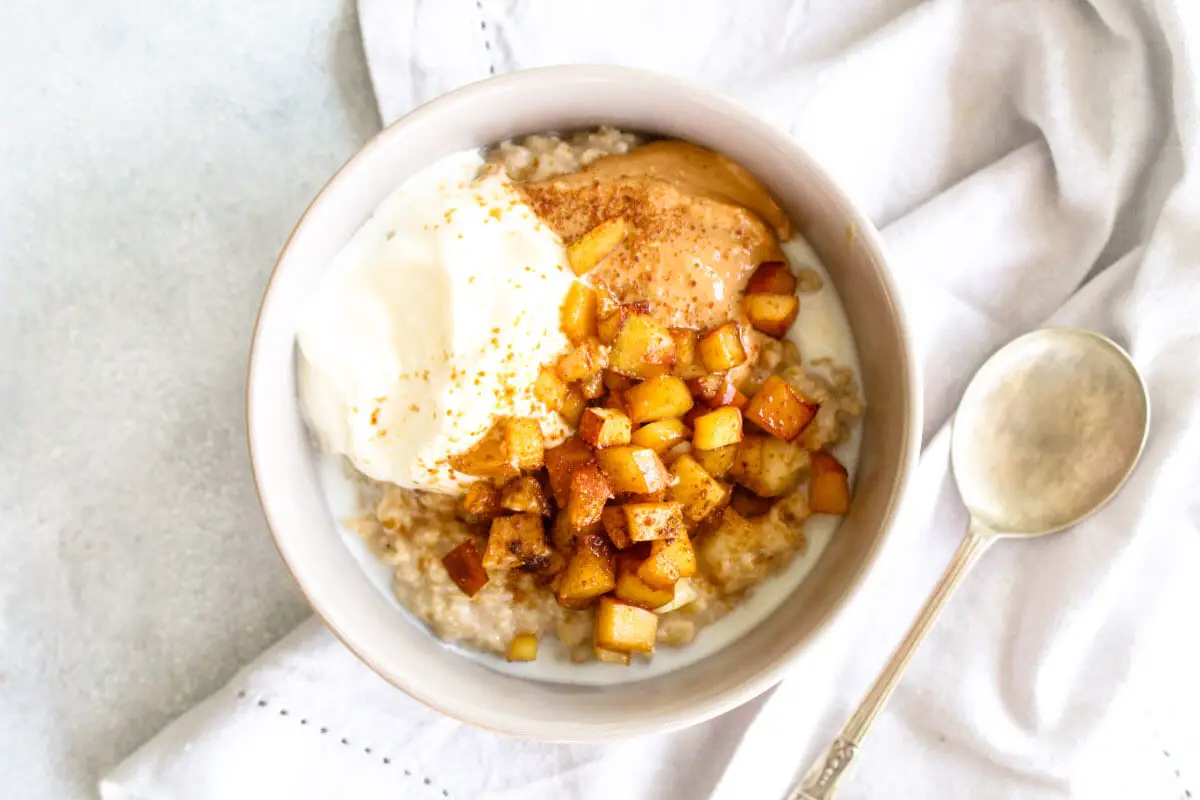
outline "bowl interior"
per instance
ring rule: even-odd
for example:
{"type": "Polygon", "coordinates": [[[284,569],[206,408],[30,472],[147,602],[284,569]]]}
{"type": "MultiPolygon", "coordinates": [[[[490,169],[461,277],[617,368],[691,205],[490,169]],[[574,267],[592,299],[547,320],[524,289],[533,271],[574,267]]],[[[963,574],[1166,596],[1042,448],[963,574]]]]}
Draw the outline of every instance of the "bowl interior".
{"type": "Polygon", "coordinates": [[[470,86],[424,106],[379,134],[334,177],[310,207],[284,250],[263,301],[252,351],[247,398],[251,454],[263,509],[283,557],[316,611],[345,643],[380,674],[421,701],[461,720],[511,734],[554,740],[598,740],[678,727],[712,717],[749,699],[775,683],[789,658],[809,643],[860,580],[890,526],[896,502],[914,462],[919,434],[919,390],[905,329],[875,233],[816,165],[787,137],[720,96],[673,79],[622,68],[578,67],[528,71],[470,86]],[[600,687],[535,682],[497,673],[446,648],[400,613],[376,589],[339,537],[322,495],[297,401],[294,345],[297,311],[330,262],[379,203],[410,175],[444,155],[525,133],[591,127],[600,124],[685,139],[719,150],[747,167],[769,186],[823,260],[840,295],[857,343],[867,404],[854,505],[811,574],[781,606],[734,645],[679,671],[633,683],[600,687]]]}

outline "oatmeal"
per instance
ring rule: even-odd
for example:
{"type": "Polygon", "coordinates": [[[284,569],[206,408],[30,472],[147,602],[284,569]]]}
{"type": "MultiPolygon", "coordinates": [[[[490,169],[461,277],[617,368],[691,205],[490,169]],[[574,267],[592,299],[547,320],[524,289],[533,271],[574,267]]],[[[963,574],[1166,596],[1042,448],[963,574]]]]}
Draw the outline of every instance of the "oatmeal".
{"type": "Polygon", "coordinates": [[[844,515],[849,501],[849,472],[833,453],[845,447],[863,407],[852,365],[804,353],[807,342],[786,338],[804,297],[821,301],[830,291],[814,266],[789,259],[792,223],[771,195],[745,169],[720,155],[685,142],[651,141],[609,127],[568,136],[534,135],[496,145],[484,157],[507,172],[514,201],[502,213],[532,214],[566,245],[557,269],[575,277],[560,296],[561,350],[520,391],[569,431],[550,436],[544,423],[528,416],[499,416],[478,442],[445,460],[458,474],[473,477],[464,494],[373,483],[374,509],[351,523],[377,557],[391,567],[396,598],[445,641],[521,661],[538,659],[538,642],[558,641],[569,660],[627,664],[661,647],[687,646],[807,550],[806,524],[813,514],[844,515]]]}

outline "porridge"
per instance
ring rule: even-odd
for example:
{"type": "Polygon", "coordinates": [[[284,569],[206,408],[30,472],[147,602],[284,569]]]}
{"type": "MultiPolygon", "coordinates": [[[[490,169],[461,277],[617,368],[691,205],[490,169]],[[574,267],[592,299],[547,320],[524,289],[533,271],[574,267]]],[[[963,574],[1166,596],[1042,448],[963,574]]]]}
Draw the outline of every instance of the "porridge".
{"type": "MultiPolygon", "coordinates": [[[[397,232],[369,221],[381,248],[398,238],[415,254],[434,237],[445,254],[489,228],[514,255],[506,286],[494,282],[469,313],[453,308],[459,321],[492,313],[476,341],[454,329],[435,342],[437,298],[405,298],[407,315],[418,317],[410,335],[392,325],[387,381],[371,380],[370,364],[352,371],[310,326],[302,331],[302,393],[310,424],[326,449],[346,455],[363,481],[371,508],[348,524],[390,568],[396,597],[440,638],[517,662],[538,658],[538,642],[559,641],[570,660],[626,664],[649,657],[656,647],[686,645],[807,551],[806,524],[812,515],[843,515],[849,504],[848,442],[863,410],[853,364],[809,352],[805,336],[788,332],[809,307],[837,306],[814,261],[797,260],[791,221],[765,189],[739,165],[698,146],[602,128],[569,136],[533,135],[499,145],[433,180],[443,204],[435,210],[415,188],[409,200],[423,203],[425,219],[397,232]],[[427,353],[428,369],[412,369],[417,346],[427,353]],[[512,295],[513,311],[497,310],[512,295]]],[[[478,265],[446,270],[463,285],[454,302],[476,285],[478,265]]],[[[359,310],[342,348],[371,320],[392,318],[359,310]]]]}

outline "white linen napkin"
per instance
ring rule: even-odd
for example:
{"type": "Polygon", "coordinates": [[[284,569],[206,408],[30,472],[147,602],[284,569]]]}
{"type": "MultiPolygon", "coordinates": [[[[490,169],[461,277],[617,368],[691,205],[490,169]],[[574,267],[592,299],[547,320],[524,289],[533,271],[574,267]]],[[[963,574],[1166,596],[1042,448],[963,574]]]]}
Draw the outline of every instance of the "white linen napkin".
{"type": "Polygon", "coordinates": [[[605,746],[557,746],[508,740],[446,720],[386,685],[311,621],[130,757],[101,783],[106,800],[174,798],[633,798],[776,798],[837,731],[904,631],[958,542],[966,520],[948,471],[948,419],[968,378],[989,353],[1019,333],[1050,322],[1094,328],[1125,344],[1143,371],[1153,399],[1153,427],[1141,467],[1108,509],[1068,534],[1027,543],[1003,542],[987,555],[916,658],[840,791],[843,798],[1182,798],[1200,791],[1199,683],[1200,499],[1200,232],[1200,5],[1194,1],[942,0],[683,0],[541,3],[524,0],[358,0],[367,54],[384,122],[462,83],[523,67],[566,62],[622,63],[677,73],[726,91],[795,135],[883,228],[925,369],[927,447],[901,520],[863,591],[778,689],[738,710],[685,732],[605,746]]]}

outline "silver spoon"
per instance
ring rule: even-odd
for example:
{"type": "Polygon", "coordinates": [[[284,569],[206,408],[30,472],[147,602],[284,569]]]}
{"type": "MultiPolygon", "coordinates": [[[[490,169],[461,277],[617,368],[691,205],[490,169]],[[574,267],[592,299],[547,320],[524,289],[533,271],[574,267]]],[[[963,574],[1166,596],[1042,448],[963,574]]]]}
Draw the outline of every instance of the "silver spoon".
{"type": "Polygon", "coordinates": [[[1116,494],[1138,461],[1146,439],[1150,417],[1148,392],[1129,356],[1119,346],[1099,334],[1068,328],[1049,328],[1026,334],[1000,350],[982,366],[965,392],[954,423],[951,452],[953,472],[970,517],[969,527],[959,548],[899,647],[832,745],[812,767],[787,800],[829,800],[877,715],[895,688],[911,658],[969,569],[997,538],[1031,538],[1059,531],[1091,515],[1116,494]]]}

